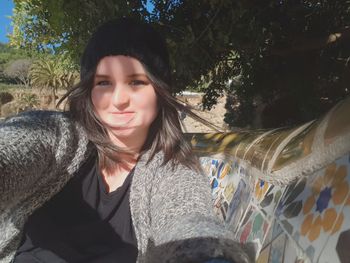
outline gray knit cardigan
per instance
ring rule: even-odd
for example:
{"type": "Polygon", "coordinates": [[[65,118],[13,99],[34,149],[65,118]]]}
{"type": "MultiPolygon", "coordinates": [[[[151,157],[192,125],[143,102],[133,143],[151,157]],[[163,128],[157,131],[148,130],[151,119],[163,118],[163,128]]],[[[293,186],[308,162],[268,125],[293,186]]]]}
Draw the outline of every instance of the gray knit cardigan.
{"type": "MultiPolygon", "coordinates": [[[[162,165],[163,156],[160,152],[146,165],[147,159],[147,152],[137,163],[131,187],[130,200],[131,213],[136,235],[139,252],[138,257],[138,262],[202,262],[209,258],[222,257],[237,262],[252,262],[254,256],[249,256],[249,246],[243,246],[234,241],[230,231],[226,230],[217,219],[213,213],[209,184],[207,178],[179,164],[174,170],[169,164],[162,165]]],[[[22,114],[8,119],[0,123],[0,262],[10,262],[19,243],[22,233],[23,226],[28,216],[60,190],[82,165],[92,152],[94,148],[81,127],[64,113],[43,111],[36,111],[22,114]]]]}

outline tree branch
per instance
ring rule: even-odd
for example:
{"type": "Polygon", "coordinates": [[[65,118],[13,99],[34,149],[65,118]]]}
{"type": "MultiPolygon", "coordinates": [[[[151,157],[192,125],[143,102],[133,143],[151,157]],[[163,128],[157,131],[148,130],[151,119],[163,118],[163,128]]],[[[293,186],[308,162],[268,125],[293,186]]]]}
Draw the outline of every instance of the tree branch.
{"type": "Polygon", "coordinates": [[[304,38],[300,40],[299,40],[294,44],[291,46],[287,48],[277,49],[272,49],[271,52],[272,55],[283,56],[288,56],[294,53],[298,53],[303,52],[315,50],[322,49],[328,46],[339,42],[350,38],[350,27],[348,27],[343,30],[339,32],[335,32],[321,38],[308,39],[304,38]]]}

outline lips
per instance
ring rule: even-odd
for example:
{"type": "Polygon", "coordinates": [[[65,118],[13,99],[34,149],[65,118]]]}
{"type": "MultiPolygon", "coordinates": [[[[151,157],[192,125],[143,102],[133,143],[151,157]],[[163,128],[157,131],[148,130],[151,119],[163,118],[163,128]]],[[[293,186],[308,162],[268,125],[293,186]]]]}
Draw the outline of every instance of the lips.
{"type": "Polygon", "coordinates": [[[135,116],[135,112],[111,112],[112,122],[113,120],[113,126],[124,126],[128,124],[134,117],[135,116]]]}

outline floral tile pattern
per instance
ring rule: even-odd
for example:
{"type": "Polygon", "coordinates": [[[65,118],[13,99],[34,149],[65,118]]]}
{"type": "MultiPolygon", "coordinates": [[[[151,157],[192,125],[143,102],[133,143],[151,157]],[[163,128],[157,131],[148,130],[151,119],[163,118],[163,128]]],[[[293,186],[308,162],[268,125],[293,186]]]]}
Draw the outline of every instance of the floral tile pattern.
{"type": "Polygon", "coordinates": [[[345,222],[350,216],[348,211],[350,191],[349,187],[350,181],[349,156],[346,155],[317,172],[288,186],[285,190],[275,211],[275,215],[286,234],[291,237],[298,247],[303,248],[306,255],[313,262],[334,262],[334,260],[328,261],[322,261],[327,257],[321,257],[322,251],[333,250],[326,253],[329,255],[333,254],[332,259],[334,258],[336,249],[335,245],[341,231],[346,229],[344,225],[349,226],[345,222]],[[331,238],[334,241],[330,242],[331,238]]]}
{"type": "Polygon", "coordinates": [[[243,243],[253,241],[260,243],[261,252],[257,262],[282,262],[286,263],[303,262],[349,262],[350,254],[349,246],[350,240],[350,156],[346,155],[320,170],[285,187],[279,187],[260,180],[252,181],[246,174],[246,170],[236,161],[229,162],[224,159],[204,157],[200,159],[204,171],[208,176],[212,190],[214,207],[216,213],[236,235],[237,240],[243,243]]]}
{"type": "Polygon", "coordinates": [[[284,187],[273,185],[259,179],[254,181],[247,174],[247,170],[236,160],[227,161],[219,158],[215,159],[211,158],[201,157],[201,163],[204,170],[207,174],[211,185],[215,212],[235,234],[238,241],[244,243],[252,241],[257,242],[261,250],[257,262],[262,263],[280,262],[287,263],[303,262],[340,263],[350,262],[350,251],[349,247],[350,241],[350,155],[348,154],[323,168],[284,187]]]}
{"type": "MultiPolygon", "coordinates": [[[[337,217],[334,221],[333,227],[329,231],[330,234],[328,238],[327,242],[321,255],[318,262],[338,262],[342,263],[349,262],[350,258],[350,252],[349,248],[350,240],[350,192],[349,192],[343,203],[343,209],[339,212],[337,217]]],[[[347,181],[342,183],[345,185],[350,183],[350,169],[348,169],[347,181]]],[[[345,164],[347,163],[342,163],[338,168],[345,164]]]]}
{"type": "Polygon", "coordinates": [[[311,186],[311,193],[305,201],[302,211],[305,217],[302,224],[300,233],[308,238],[311,242],[317,239],[320,235],[322,231],[333,234],[339,230],[343,223],[344,217],[342,211],[337,212],[336,206],[343,205],[349,193],[349,185],[346,180],[347,172],[347,167],[344,165],[332,163],[325,170],[323,176],[320,176],[315,179],[311,186]]]}
{"type": "Polygon", "coordinates": [[[325,248],[328,241],[334,237],[335,239],[340,234],[340,230],[344,228],[344,223],[345,219],[344,208],[350,205],[348,203],[350,176],[348,162],[348,155],[332,163],[317,174],[312,177],[309,177],[305,199],[300,218],[301,223],[296,233],[300,236],[299,245],[302,247],[307,247],[306,251],[311,260],[321,262],[327,262],[322,260],[320,256],[325,248]]]}
{"type": "Polygon", "coordinates": [[[198,134],[188,134],[195,152],[199,157],[204,171],[208,176],[212,192],[214,210],[228,229],[232,230],[237,240],[243,243],[253,241],[260,252],[259,263],[268,263],[272,262],[285,263],[319,262],[350,263],[350,113],[350,97],[338,104],[322,118],[296,127],[270,130],[238,130],[226,133],[198,134]]]}

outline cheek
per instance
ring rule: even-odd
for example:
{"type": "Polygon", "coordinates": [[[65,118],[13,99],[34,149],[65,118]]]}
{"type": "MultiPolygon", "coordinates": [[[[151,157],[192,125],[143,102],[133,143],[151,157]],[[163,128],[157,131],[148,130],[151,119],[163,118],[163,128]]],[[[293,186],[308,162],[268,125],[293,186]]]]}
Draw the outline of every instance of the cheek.
{"type": "Polygon", "coordinates": [[[93,89],[91,93],[91,98],[93,105],[94,106],[96,110],[103,109],[107,108],[109,105],[109,100],[110,96],[105,92],[101,92],[101,91],[97,89],[93,89]]]}
{"type": "Polygon", "coordinates": [[[146,106],[147,106],[150,113],[156,115],[158,112],[157,98],[155,94],[151,94],[153,95],[148,97],[148,102],[146,106]]]}
{"type": "Polygon", "coordinates": [[[138,106],[139,109],[144,111],[145,118],[146,116],[149,121],[153,121],[156,117],[158,113],[158,108],[157,97],[153,89],[152,90],[148,90],[148,91],[141,94],[138,94],[134,99],[134,100],[138,106]]]}

